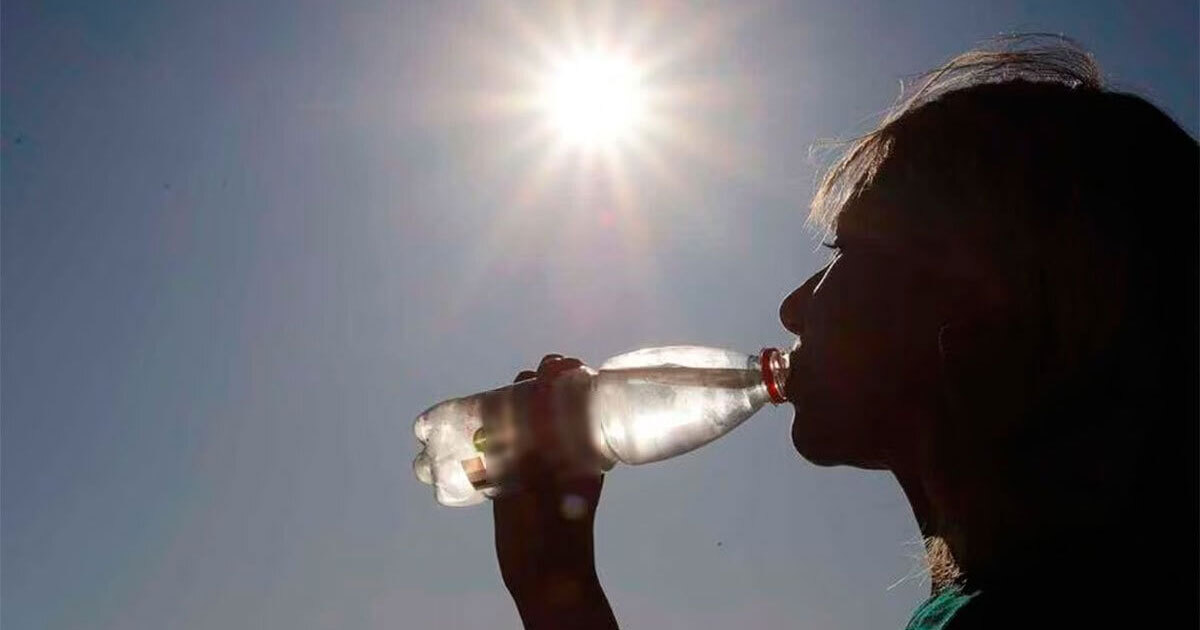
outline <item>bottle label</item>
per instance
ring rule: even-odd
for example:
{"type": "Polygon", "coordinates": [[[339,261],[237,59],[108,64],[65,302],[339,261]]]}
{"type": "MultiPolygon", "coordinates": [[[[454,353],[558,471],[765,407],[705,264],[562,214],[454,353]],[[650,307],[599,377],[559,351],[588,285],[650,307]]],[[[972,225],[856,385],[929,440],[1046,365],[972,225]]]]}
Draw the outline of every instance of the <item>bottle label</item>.
{"type": "Polygon", "coordinates": [[[488,471],[482,456],[472,458],[463,460],[462,459],[461,464],[467,475],[468,479],[476,490],[483,490],[491,487],[492,484],[488,476],[488,471]]]}

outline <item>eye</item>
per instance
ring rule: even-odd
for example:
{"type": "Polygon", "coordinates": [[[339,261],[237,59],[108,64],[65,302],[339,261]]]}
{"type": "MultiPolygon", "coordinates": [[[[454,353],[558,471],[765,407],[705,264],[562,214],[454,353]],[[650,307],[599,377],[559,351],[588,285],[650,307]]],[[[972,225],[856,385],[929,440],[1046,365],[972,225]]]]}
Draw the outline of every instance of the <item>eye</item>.
{"type": "Polygon", "coordinates": [[[835,238],[831,241],[826,241],[821,243],[822,247],[835,251],[840,251],[842,248],[842,246],[839,239],[835,238]]]}

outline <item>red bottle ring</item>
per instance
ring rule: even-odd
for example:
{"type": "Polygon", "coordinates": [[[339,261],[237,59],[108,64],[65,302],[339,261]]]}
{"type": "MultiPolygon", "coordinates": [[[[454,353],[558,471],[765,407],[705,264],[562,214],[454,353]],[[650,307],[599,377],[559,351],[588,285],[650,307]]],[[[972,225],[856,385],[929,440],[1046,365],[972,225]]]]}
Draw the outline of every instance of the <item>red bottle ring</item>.
{"type": "Polygon", "coordinates": [[[775,376],[771,359],[773,353],[780,352],[774,348],[765,348],[761,351],[760,358],[760,365],[762,376],[768,392],[771,401],[777,405],[786,402],[786,398],[780,391],[775,376]]]}

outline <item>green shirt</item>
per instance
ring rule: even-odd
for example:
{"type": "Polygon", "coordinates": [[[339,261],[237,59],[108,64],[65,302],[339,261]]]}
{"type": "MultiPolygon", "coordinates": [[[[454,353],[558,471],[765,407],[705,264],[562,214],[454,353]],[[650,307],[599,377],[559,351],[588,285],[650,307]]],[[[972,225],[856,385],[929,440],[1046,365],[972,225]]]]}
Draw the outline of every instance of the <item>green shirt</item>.
{"type": "Polygon", "coordinates": [[[917,608],[905,630],[946,630],[958,612],[979,594],[979,590],[964,594],[961,586],[954,585],[944,589],[927,600],[917,608]]]}

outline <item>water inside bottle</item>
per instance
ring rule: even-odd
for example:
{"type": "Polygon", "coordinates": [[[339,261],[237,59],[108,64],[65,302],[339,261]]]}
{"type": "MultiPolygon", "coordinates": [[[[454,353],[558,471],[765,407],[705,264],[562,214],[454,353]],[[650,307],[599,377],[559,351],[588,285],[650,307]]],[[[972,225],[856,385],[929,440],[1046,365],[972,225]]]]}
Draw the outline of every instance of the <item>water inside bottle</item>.
{"type": "Polygon", "coordinates": [[[765,404],[769,398],[759,370],[746,365],[740,368],[700,368],[665,365],[646,368],[602,369],[597,376],[593,388],[591,412],[601,428],[605,446],[620,461],[632,464],[646,463],[672,457],[697,448],[732,430],[765,404]]]}

